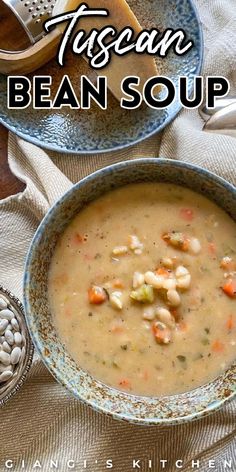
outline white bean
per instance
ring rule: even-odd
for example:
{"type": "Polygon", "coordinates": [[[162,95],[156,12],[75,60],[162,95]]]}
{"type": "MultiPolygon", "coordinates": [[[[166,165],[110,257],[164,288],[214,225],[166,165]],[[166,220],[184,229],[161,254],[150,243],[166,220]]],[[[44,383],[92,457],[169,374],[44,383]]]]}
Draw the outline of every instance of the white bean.
{"type": "Polygon", "coordinates": [[[14,336],[12,332],[12,331],[9,330],[9,327],[5,332],[5,338],[9,345],[13,345],[14,343],[14,336]]]}
{"type": "Polygon", "coordinates": [[[167,268],[170,269],[172,269],[174,265],[174,263],[173,259],[172,259],[168,257],[163,257],[161,260],[162,265],[167,268]]]}
{"type": "Polygon", "coordinates": [[[184,276],[179,278],[177,281],[177,287],[183,289],[188,289],[190,287],[191,281],[191,276],[192,275],[188,274],[184,276]]]}
{"type": "Polygon", "coordinates": [[[145,282],[153,287],[157,289],[159,289],[163,288],[163,286],[164,278],[160,276],[156,276],[153,272],[149,271],[144,274],[145,282]]]}
{"type": "Polygon", "coordinates": [[[15,318],[17,319],[18,313],[16,309],[12,306],[10,308],[13,313],[15,318]]]}
{"type": "Polygon", "coordinates": [[[143,328],[147,331],[150,331],[150,328],[151,326],[149,322],[145,320],[145,322],[144,320],[142,324],[143,328]]]}
{"type": "Polygon", "coordinates": [[[1,296],[0,298],[0,310],[6,309],[8,305],[8,304],[1,296]]]}
{"type": "Polygon", "coordinates": [[[126,246],[118,246],[114,248],[112,252],[114,256],[115,255],[118,256],[118,255],[122,255],[127,254],[128,250],[128,247],[126,246]]]}
{"type": "Polygon", "coordinates": [[[174,278],[168,278],[163,281],[163,288],[167,290],[174,289],[176,288],[176,279],[174,278]]]}
{"type": "Polygon", "coordinates": [[[23,347],[21,351],[21,361],[22,363],[24,359],[26,354],[26,349],[23,345],[23,347]]]}
{"type": "Polygon", "coordinates": [[[21,346],[22,342],[22,336],[19,332],[15,332],[14,335],[14,339],[15,343],[17,346],[21,346]]]}
{"type": "Polygon", "coordinates": [[[10,304],[8,299],[7,296],[3,295],[3,294],[0,295],[1,299],[3,299],[7,304],[7,306],[10,304]]]}
{"type": "Polygon", "coordinates": [[[8,381],[11,377],[12,379],[13,374],[10,370],[6,370],[6,371],[1,373],[0,376],[0,383],[8,381]]]}
{"type": "Polygon", "coordinates": [[[130,235],[129,238],[129,246],[131,250],[135,251],[136,254],[141,254],[143,250],[143,245],[140,241],[138,237],[135,235],[130,235]]]}
{"type": "Polygon", "coordinates": [[[110,296],[110,302],[113,308],[120,310],[122,310],[123,306],[122,299],[121,300],[122,293],[120,292],[113,292],[110,296]]]}
{"type": "Polygon", "coordinates": [[[189,272],[187,268],[183,266],[178,266],[176,269],[175,274],[177,278],[184,276],[188,274],[189,274],[189,272]]]}
{"type": "Polygon", "coordinates": [[[7,342],[8,341],[4,341],[2,345],[3,350],[9,354],[11,353],[11,348],[7,342]]]}
{"type": "Polygon", "coordinates": [[[160,307],[156,309],[156,315],[159,320],[164,323],[168,326],[172,328],[176,327],[175,326],[175,322],[174,317],[173,317],[168,309],[161,307],[160,307]]]}
{"type": "Polygon", "coordinates": [[[12,365],[14,365],[18,363],[20,359],[21,355],[21,349],[17,346],[18,347],[14,347],[11,353],[10,360],[12,365]]]}
{"type": "Polygon", "coordinates": [[[17,320],[15,319],[17,318],[13,318],[11,321],[11,324],[15,331],[19,331],[19,325],[17,320]]]}
{"type": "Polygon", "coordinates": [[[167,293],[167,298],[170,305],[176,307],[180,305],[181,301],[180,296],[176,290],[168,290],[167,293]]]}
{"type": "Polygon", "coordinates": [[[153,307],[148,307],[144,309],[143,316],[142,316],[144,320],[146,320],[151,321],[155,319],[155,312],[153,307]]]}
{"type": "Polygon", "coordinates": [[[199,240],[196,238],[191,238],[189,244],[189,250],[192,254],[196,255],[200,253],[201,249],[201,245],[199,240]]]}
{"type": "Polygon", "coordinates": [[[178,266],[176,270],[177,287],[183,289],[188,289],[190,286],[191,280],[191,276],[188,270],[188,269],[183,266],[178,266]]]}
{"type": "Polygon", "coordinates": [[[136,289],[143,285],[144,283],[144,275],[142,273],[138,272],[134,272],[133,279],[133,288],[136,289]]]}
{"type": "Polygon", "coordinates": [[[0,354],[0,362],[5,365],[9,365],[11,361],[10,355],[6,352],[5,351],[1,351],[0,354]]]}
{"type": "Polygon", "coordinates": [[[3,318],[0,322],[0,335],[4,335],[3,334],[5,331],[8,325],[8,320],[4,319],[3,318]]]}
{"type": "Polygon", "coordinates": [[[5,319],[9,321],[11,321],[14,316],[14,315],[11,310],[7,309],[4,309],[0,311],[0,317],[1,319],[5,319]]]}
{"type": "Polygon", "coordinates": [[[0,373],[5,372],[7,370],[13,371],[13,367],[10,365],[6,365],[0,364],[0,373]]]}

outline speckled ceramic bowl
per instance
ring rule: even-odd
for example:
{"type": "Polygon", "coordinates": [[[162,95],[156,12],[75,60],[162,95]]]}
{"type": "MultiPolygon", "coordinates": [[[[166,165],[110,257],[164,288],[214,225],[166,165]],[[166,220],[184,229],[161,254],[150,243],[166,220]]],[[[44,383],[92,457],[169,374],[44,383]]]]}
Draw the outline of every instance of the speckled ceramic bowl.
{"type": "Polygon", "coordinates": [[[27,323],[36,347],[50,371],[60,383],[66,387],[79,399],[96,409],[118,419],[140,424],[171,424],[191,420],[208,414],[221,406],[236,394],[236,364],[215,380],[208,384],[189,392],[173,396],[149,397],[136,396],[113,389],[96,380],[77,366],[73,360],[66,351],[55,330],[49,308],[47,296],[47,285],[49,265],[59,236],[64,230],[71,220],[86,204],[95,199],[105,192],[128,183],[141,182],[170,182],[188,187],[204,195],[215,202],[227,212],[236,222],[236,189],[225,181],[203,169],[179,162],[162,159],[140,159],[110,166],[87,177],[78,183],[58,201],[46,216],[39,227],[32,242],[26,263],[24,285],[24,299],[27,323]]]}
{"type": "MultiPolygon", "coordinates": [[[[171,51],[165,59],[157,59],[158,73],[172,79],[176,86],[176,100],[167,109],[157,110],[144,106],[132,111],[121,109],[119,102],[108,92],[108,110],[102,110],[97,106],[92,105],[91,110],[71,110],[67,107],[57,110],[33,110],[33,105],[23,110],[7,110],[7,94],[6,77],[0,75],[0,122],[22,138],[39,146],[60,152],[79,153],[95,153],[124,148],[140,141],[163,129],[177,114],[182,109],[178,97],[179,88],[178,83],[179,76],[186,76],[189,80],[188,94],[191,94],[194,76],[199,75],[201,69],[203,53],[203,44],[202,33],[199,18],[193,0],[128,0],[129,4],[145,29],[158,28],[162,32],[168,28],[177,29],[181,28],[185,30],[187,37],[193,39],[194,47],[183,56],[176,55],[171,51]]],[[[68,52],[66,56],[66,64],[64,68],[59,67],[55,59],[41,69],[37,71],[37,75],[52,75],[52,97],[55,97],[58,86],[64,74],[68,74],[79,98],[80,96],[80,75],[86,75],[91,80],[96,79],[96,74],[81,57],[76,57],[68,52]]],[[[167,92],[163,90],[163,96],[167,92]]]]}

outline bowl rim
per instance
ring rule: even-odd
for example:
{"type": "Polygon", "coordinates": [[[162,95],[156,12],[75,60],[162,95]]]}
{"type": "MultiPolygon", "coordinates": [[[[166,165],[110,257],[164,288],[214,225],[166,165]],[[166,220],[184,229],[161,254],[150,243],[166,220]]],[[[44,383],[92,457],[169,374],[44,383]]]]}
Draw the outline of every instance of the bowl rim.
{"type": "Polygon", "coordinates": [[[4,397],[0,399],[0,407],[4,406],[20,389],[23,385],[26,380],[32,364],[34,352],[34,345],[31,340],[31,336],[30,336],[27,323],[23,305],[19,299],[9,290],[4,287],[4,286],[0,284],[0,297],[1,299],[1,294],[6,297],[9,301],[14,303],[17,307],[16,309],[19,315],[23,321],[22,321],[25,325],[27,339],[26,358],[25,362],[25,366],[20,375],[21,376],[17,376],[16,382],[12,389],[8,391],[4,397]]]}
{"type": "MultiPolygon", "coordinates": [[[[99,148],[99,149],[88,150],[78,149],[70,149],[63,147],[58,146],[57,144],[43,143],[39,138],[28,136],[26,132],[23,132],[18,129],[17,124],[11,124],[6,122],[6,118],[0,117],[0,123],[4,126],[10,131],[16,134],[20,138],[25,140],[30,143],[39,147],[44,150],[54,151],[54,152],[81,156],[82,155],[105,154],[111,152],[119,151],[123,149],[126,149],[138,144],[143,141],[159,133],[177,117],[180,112],[183,108],[180,102],[179,105],[173,113],[169,115],[167,120],[155,129],[146,134],[145,137],[138,137],[133,141],[129,143],[122,144],[104,149],[99,148]]],[[[199,62],[195,72],[194,76],[198,76],[202,70],[204,58],[204,38],[202,24],[198,10],[194,0],[187,0],[196,18],[196,22],[198,26],[199,34],[199,62]]],[[[193,93],[194,84],[192,84],[189,95],[193,93]]]]}
{"type": "MultiPolygon", "coordinates": [[[[102,168],[86,176],[75,184],[56,201],[46,214],[37,229],[30,245],[27,255],[25,263],[23,283],[23,296],[25,311],[25,319],[35,347],[45,365],[56,380],[69,391],[74,395],[76,399],[98,411],[103,413],[115,419],[126,421],[130,423],[142,425],[170,425],[184,423],[204,417],[218,410],[227,402],[233,399],[236,395],[236,390],[231,392],[231,394],[220,399],[213,400],[213,403],[198,411],[186,415],[173,418],[162,418],[158,417],[146,418],[131,416],[124,412],[114,412],[96,402],[96,399],[85,398],[68,383],[70,382],[65,381],[58,368],[52,365],[48,357],[43,354],[44,348],[42,343],[40,343],[34,333],[31,315],[31,307],[26,288],[28,282],[27,280],[31,265],[32,251],[40,235],[50,221],[56,208],[66,199],[89,182],[97,178],[98,175],[103,174],[103,178],[117,169],[127,168],[127,166],[133,166],[141,164],[148,164],[164,166],[169,165],[174,166],[179,169],[184,168],[207,177],[214,183],[222,186],[236,198],[236,187],[221,177],[208,170],[193,164],[173,159],[161,158],[144,157],[115,163],[102,168]]],[[[180,394],[166,395],[152,397],[133,395],[137,399],[144,399],[151,398],[156,400],[164,398],[178,398],[180,394]]],[[[217,376],[216,379],[204,384],[209,385],[222,376],[217,376]]],[[[112,387],[105,386],[111,390],[118,391],[112,387]]],[[[193,390],[185,393],[193,392],[198,389],[193,390]]],[[[95,379],[100,385],[101,382],[95,379]]],[[[202,388],[203,385],[197,388],[202,388]]]]}

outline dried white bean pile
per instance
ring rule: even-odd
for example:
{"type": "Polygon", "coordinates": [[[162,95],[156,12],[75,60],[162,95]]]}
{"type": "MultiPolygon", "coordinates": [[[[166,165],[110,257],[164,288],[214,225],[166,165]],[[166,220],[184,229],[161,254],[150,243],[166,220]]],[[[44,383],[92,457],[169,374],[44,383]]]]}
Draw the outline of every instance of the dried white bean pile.
{"type": "Polygon", "coordinates": [[[23,361],[25,354],[25,339],[18,322],[15,309],[11,305],[7,298],[0,294],[0,384],[6,382],[12,378],[15,370],[17,367],[20,361],[23,361]]]}

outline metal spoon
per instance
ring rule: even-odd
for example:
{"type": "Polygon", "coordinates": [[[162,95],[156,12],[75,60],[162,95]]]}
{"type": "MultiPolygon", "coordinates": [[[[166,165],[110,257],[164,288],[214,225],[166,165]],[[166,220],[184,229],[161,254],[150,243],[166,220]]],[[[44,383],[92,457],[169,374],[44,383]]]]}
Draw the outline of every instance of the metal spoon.
{"type": "Polygon", "coordinates": [[[210,118],[206,123],[203,129],[210,132],[216,132],[222,134],[228,134],[232,136],[236,136],[236,102],[234,102],[213,114],[210,118]]]}
{"type": "Polygon", "coordinates": [[[213,115],[224,108],[227,107],[232,104],[236,103],[236,97],[234,96],[229,96],[225,98],[219,98],[215,100],[215,107],[210,109],[207,107],[205,103],[203,104],[199,110],[199,113],[202,118],[206,121],[213,115]]]}

